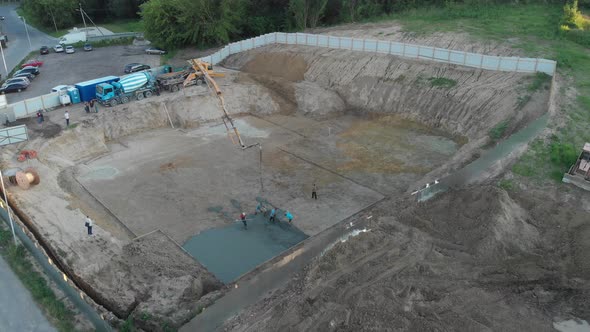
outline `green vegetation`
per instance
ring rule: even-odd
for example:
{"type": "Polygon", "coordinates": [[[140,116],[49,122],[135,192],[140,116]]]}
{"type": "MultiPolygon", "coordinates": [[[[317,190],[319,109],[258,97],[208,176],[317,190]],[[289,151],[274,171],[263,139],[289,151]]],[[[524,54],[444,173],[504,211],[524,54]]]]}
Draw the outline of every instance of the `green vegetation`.
{"type": "Polygon", "coordinates": [[[130,32],[143,32],[144,30],[143,21],[137,19],[132,20],[120,20],[107,23],[101,23],[101,26],[115,33],[130,32]]]}
{"type": "Polygon", "coordinates": [[[502,188],[507,191],[512,191],[515,189],[515,185],[513,181],[508,179],[501,179],[503,180],[499,181],[498,186],[502,188]]]}
{"type": "Polygon", "coordinates": [[[510,122],[510,120],[506,120],[499,123],[493,128],[488,133],[490,137],[494,140],[498,140],[502,138],[505,134],[510,122]]]}
{"type": "Polygon", "coordinates": [[[545,73],[542,73],[538,72],[533,75],[533,79],[531,83],[526,87],[529,92],[533,92],[537,91],[543,87],[549,88],[548,87],[547,83],[551,81],[551,76],[545,73]]]}
{"type": "Polygon", "coordinates": [[[21,281],[30,292],[34,300],[39,303],[48,318],[59,331],[69,332],[73,330],[74,313],[69,310],[57,297],[42,275],[37,271],[29,260],[29,255],[22,245],[15,246],[13,241],[11,232],[0,226],[0,253],[4,258],[21,281]]]}
{"type": "Polygon", "coordinates": [[[448,89],[454,87],[457,83],[457,81],[455,80],[450,79],[442,77],[432,77],[428,79],[432,87],[436,87],[448,89]]]}
{"type": "MultiPolygon", "coordinates": [[[[91,44],[93,48],[97,48],[104,47],[122,45],[128,45],[132,44],[134,37],[121,37],[123,38],[108,39],[88,42],[89,43],[91,44]]],[[[73,46],[77,49],[82,49],[83,47],[87,42],[81,42],[78,42],[71,45],[73,46]]]]}
{"type": "Polygon", "coordinates": [[[121,326],[119,330],[121,332],[135,332],[136,330],[133,319],[131,316],[127,318],[121,326]]]}

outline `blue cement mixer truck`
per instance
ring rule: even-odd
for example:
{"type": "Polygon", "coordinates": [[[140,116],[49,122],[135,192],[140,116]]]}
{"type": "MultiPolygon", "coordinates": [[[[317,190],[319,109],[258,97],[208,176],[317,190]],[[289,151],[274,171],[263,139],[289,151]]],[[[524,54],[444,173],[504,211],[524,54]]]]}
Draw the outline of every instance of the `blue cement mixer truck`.
{"type": "Polygon", "coordinates": [[[122,77],[118,82],[103,83],[96,85],[96,98],[98,102],[105,106],[112,106],[126,103],[133,99],[140,100],[151,97],[157,91],[157,85],[155,77],[148,71],[144,71],[122,77]]]}

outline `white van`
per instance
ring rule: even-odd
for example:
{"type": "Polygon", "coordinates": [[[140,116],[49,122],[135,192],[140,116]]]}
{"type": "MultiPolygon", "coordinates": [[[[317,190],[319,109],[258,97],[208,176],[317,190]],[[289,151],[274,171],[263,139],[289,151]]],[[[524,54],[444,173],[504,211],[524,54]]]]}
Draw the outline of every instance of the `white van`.
{"type": "Polygon", "coordinates": [[[74,44],[78,42],[86,42],[87,38],[86,37],[86,33],[84,32],[73,32],[65,35],[60,38],[59,43],[63,45],[67,45],[74,44]]]}

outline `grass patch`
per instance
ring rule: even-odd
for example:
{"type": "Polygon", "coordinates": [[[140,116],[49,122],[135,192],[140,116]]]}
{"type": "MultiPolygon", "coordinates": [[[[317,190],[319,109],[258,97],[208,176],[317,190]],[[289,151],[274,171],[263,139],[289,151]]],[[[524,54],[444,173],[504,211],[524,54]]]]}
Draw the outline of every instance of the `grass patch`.
{"type": "Polygon", "coordinates": [[[494,140],[498,140],[502,138],[505,134],[510,122],[510,120],[504,120],[491,129],[488,134],[490,138],[494,140]]]}
{"type": "Polygon", "coordinates": [[[0,252],[7,262],[26,288],[29,290],[34,300],[39,304],[46,315],[56,328],[60,331],[70,331],[74,330],[74,313],[67,308],[64,303],[57,299],[56,295],[43,277],[34,267],[28,258],[28,253],[22,245],[15,246],[12,238],[12,234],[2,226],[0,229],[0,252]]]}
{"type": "Polygon", "coordinates": [[[432,87],[437,87],[442,88],[449,89],[455,86],[456,86],[457,82],[458,81],[442,77],[430,77],[428,80],[430,83],[432,87]]]}
{"type": "Polygon", "coordinates": [[[513,181],[508,179],[504,179],[498,182],[498,186],[502,188],[507,191],[512,191],[515,189],[515,185],[513,181]]]}
{"type": "Polygon", "coordinates": [[[122,20],[105,23],[98,24],[98,26],[101,26],[115,33],[130,32],[144,32],[144,25],[142,20],[138,19],[136,20],[122,20]]]}
{"type": "Polygon", "coordinates": [[[108,39],[96,41],[82,42],[78,42],[70,45],[77,49],[82,49],[84,45],[84,44],[89,43],[91,44],[93,48],[107,47],[112,46],[125,45],[129,45],[133,43],[134,37],[121,37],[123,38],[108,39]]]}
{"type": "Polygon", "coordinates": [[[523,108],[530,101],[532,97],[529,95],[525,95],[523,96],[518,96],[517,99],[516,109],[519,110],[523,108]]]}
{"type": "Polygon", "coordinates": [[[551,76],[545,73],[541,73],[539,72],[534,74],[532,81],[527,87],[528,92],[533,92],[537,91],[543,87],[544,87],[548,88],[547,83],[551,81],[551,76]]]}

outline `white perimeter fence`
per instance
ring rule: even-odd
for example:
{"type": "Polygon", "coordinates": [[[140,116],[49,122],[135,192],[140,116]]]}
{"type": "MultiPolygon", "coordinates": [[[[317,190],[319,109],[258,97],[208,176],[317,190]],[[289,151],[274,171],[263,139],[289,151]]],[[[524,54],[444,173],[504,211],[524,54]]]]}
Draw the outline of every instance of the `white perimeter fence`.
{"type": "Polygon", "coordinates": [[[543,72],[549,75],[553,75],[556,69],[556,61],[537,58],[528,58],[493,56],[412,44],[389,41],[385,41],[300,33],[271,33],[229,44],[219,51],[209,56],[200,59],[213,64],[218,64],[230,55],[271,44],[278,44],[301,45],[377,53],[388,54],[410,58],[436,61],[489,70],[520,72],[526,73],[543,72]]]}
{"type": "MultiPolygon", "coordinates": [[[[201,59],[212,64],[218,64],[230,55],[272,44],[303,45],[374,53],[389,54],[408,58],[429,60],[489,70],[529,73],[542,72],[553,76],[556,70],[556,61],[538,58],[528,58],[493,56],[404,43],[389,41],[385,41],[300,33],[278,33],[271,33],[229,44],[217,52],[201,59]]],[[[3,122],[30,116],[38,110],[55,107],[60,105],[58,93],[49,94],[8,105],[6,110],[0,111],[0,115],[6,115],[0,121],[3,122]]],[[[162,71],[161,67],[154,69],[154,74],[162,71]]]]}

